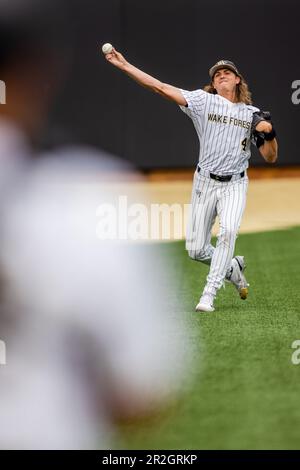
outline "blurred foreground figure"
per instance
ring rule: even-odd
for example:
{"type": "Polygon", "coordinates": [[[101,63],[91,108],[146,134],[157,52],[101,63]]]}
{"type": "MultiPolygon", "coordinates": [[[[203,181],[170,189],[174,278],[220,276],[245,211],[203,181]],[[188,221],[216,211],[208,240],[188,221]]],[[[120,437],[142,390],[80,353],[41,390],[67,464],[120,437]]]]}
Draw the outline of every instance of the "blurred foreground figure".
{"type": "MultiPolygon", "coordinates": [[[[169,293],[162,287],[168,275],[161,262],[141,248],[115,242],[105,242],[96,238],[97,206],[112,201],[118,196],[100,180],[112,180],[114,172],[120,173],[122,166],[118,161],[77,147],[33,158],[31,142],[38,133],[55,90],[60,72],[53,69],[51,34],[44,43],[46,24],[38,31],[23,19],[22,4],[27,4],[28,17],[37,18],[29,11],[29,0],[16,2],[16,9],[6,16],[6,2],[0,2],[2,45],[0,70],[7,87],[7,104],[0,107],[0,155],[1,167],[0,190],[0,264],[1,282],[0,337],[6,344],[8,365],[0,367],[0,449],[91,449],[111,447],[115,421],[148,415],[166,406],[180,389],[184,377],[189,375],[187,364],[188,349],[185,327],[171,310],[169,293]],[[47,93],[42,86],[50,75],[56,77],[47,93]]],[[[50,30],[58,36],[53,17],[44,12],[48,4],[40,0],[38,4],[50,30]]]]}

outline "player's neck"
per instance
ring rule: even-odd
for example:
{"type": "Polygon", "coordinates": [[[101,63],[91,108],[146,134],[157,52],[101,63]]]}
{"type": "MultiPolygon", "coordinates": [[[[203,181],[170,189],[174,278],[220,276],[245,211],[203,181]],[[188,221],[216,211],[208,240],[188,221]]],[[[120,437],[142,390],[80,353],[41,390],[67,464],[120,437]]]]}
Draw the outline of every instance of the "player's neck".
{"type": "Polygon", "coordinates": [[[234,103],[235,103],[239,102],[237,100],[236,90],[228,91],[230,90],[221,90],[223,91],[219,93],[219,95],[234,103]]]}

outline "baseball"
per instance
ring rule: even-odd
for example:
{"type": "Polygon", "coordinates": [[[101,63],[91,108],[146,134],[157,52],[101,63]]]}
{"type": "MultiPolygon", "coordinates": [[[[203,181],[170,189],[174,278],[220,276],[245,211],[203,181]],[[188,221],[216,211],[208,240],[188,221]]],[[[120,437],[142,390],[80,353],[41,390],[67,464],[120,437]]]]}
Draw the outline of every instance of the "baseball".
{"type": "Polygon", "coordinates": [[[102,46],[102,50],[105,55],[111,53],[113,49],[113,46],[109,43],[107,43],[102,46]]]}

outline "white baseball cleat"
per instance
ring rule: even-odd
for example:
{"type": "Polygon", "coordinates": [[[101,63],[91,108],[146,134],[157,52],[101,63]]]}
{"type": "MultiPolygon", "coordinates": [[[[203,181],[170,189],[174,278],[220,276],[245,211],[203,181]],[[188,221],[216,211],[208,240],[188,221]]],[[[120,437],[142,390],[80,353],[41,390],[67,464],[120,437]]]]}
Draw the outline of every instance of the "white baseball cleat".
{"type": "Polygon", "coordinates": [[[212,312],[215,310],[213,306],[214,300],[214,296],[210,294],[206,293],[201,296],[200,300],[195,309],[198,312],[212,312]]]}
{"type": "Polygon", "coordinates": [[[234,285],[238,291],[241,299],[245,300],[248,295],[248,289],[249,285],[244,275],[245,268],[246,268],[245,262],[243,256],[235,256],[232,261],[231,271],[229,275],[225,278],[234,285]]]}

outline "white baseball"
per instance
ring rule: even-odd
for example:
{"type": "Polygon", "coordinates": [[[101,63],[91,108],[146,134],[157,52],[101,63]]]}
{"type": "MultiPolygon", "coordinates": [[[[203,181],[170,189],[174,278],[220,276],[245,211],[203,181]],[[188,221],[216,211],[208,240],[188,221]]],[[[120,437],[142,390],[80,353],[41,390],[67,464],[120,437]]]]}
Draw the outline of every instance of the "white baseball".
{"type": "Polygon", "coordinates": [[[102,50],[105,55],[111,53],[113,49],[113,46],[109,43],[107,43],[102,46],[102,50]]]}

